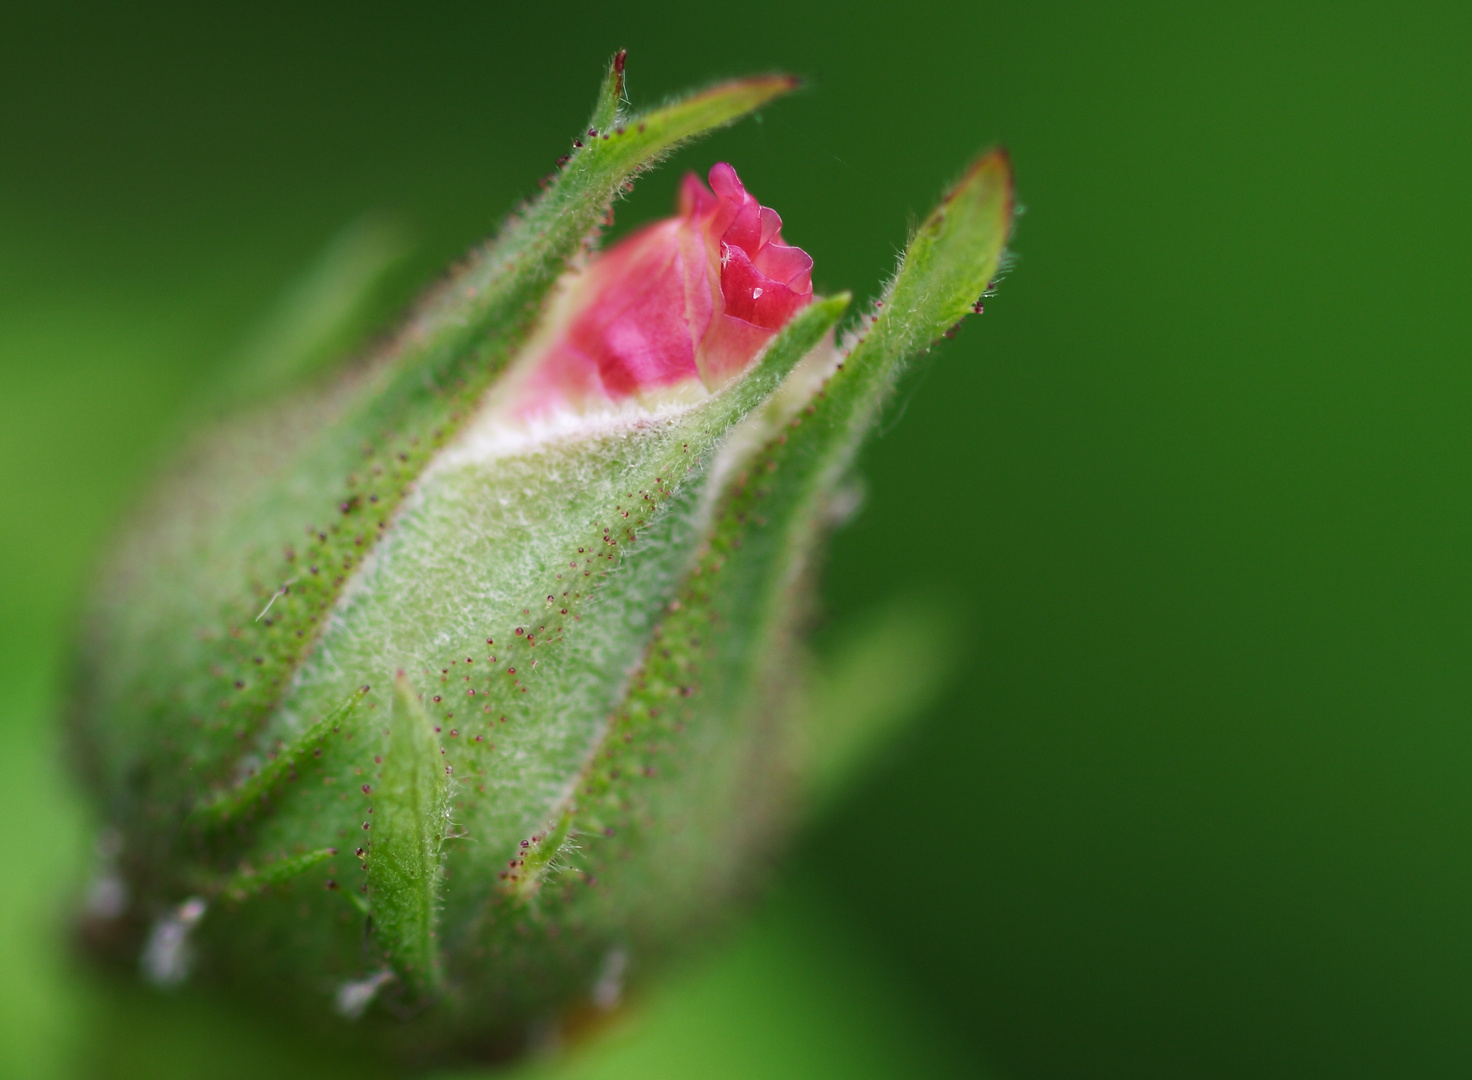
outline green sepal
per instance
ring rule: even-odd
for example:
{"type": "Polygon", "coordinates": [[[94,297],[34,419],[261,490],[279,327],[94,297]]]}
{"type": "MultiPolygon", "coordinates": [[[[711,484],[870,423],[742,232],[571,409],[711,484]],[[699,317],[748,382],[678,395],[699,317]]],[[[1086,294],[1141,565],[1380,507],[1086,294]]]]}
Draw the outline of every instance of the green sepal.
{"type": "Polygon", "coordinates": [[[609,68],[602,83],[590,122],[589,136],[613,130],[619,117],[624,95],[624,74],[627,50],[619,50],[610,62],[609,68]]]}
{"type": "Polygon", "coordinates": [[[251,811],[260,809],[274,790],[315,757],[320,757],[330,737],[339,733],[352,717],[357,707],[371,689],[365,684],[352,693],[336,708],[314,723],[234,788],[220,793],[208,801],[198,804],[190,815],[192,823],[206,830],[214,829],[248,815],[251,811]]]}
{"type": "Polygon", "coordinates": [[[896,370],[904,361],[925,349],[977,308],[995,275],[1012,226],[1014,199],[1010,161],[1004,150],[992,150],[978,157],[915,232],[908,245],[901,267],[882,296],[882,307],[864,335],[851,352],[849,368],[866,370],[865,379],[896,370]]]}
{"type": "Polygon", "coordinates": [[[441,965],[435,936],[439,912],[441,877],[441,852],[449,820],[449,771],[431,723],[410,682],[401,672],[395,680],[387,747],[371,804],[371,826],[366,858],[369,903],[374,933],[383,955],[406,985],[420,992],[433,990],[441,979],[441,965]]]}
{"type": "Polygon", "coordinates": [[[272,886],[283,883],[335,856],[338,852],[336,848],[324,848],[297,856],[278,859],[257,868],[242,868],[224,883],[220,890],[221,896],[228,901],[237,902],[243,901],[261,893],[272,886]]]}

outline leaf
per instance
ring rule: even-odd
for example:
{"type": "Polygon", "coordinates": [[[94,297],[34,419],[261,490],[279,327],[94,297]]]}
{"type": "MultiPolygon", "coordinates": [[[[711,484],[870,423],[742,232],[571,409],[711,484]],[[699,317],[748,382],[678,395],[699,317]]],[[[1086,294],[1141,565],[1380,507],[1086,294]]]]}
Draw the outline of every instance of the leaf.
{"type": "Polygon", "coordinates": [[[961,650],[962,619],[944,603],[912,594],[889,601],[850,632],[817,667],[805,703],[806,768],[804,772],[810,805],[818,812],[825,810],[857,776],[870,767],[896,732],[935,701],[955,673],[961,650]]]}
{"type": "Polygon", "coordinates": [[[405,984],[423,993],[437,987],[442,973],[435,937],[441,880],[441,849],[448,822],[449,773],[432,727],[407,678],[401,673],[395,682],[388,743],[372,806],[373,816],[367,857],[369,900],[374,932],[385,956],[405,984]]]}
{"type": "Polygon", "coordinates": [[[853,350],[850,368],[889,371],[931,345],[949,329],[976,310],[979,300],[994,278],[1012,223],[1014,200],[1010,161],[1005,151],[994,150],[980,156],[919,227],[907,247],[902,266],[883,295],[881,313],[853,350]]]}
{"type": "Polygon", "coordinates": [[[352,222],[334,236],[307,270],[286,288],[261,323],[231,357],[220,396],[230,405],[265,396],[321,369],[357,343],[368,308],[387,275],[409,253],[409,239],[403,227],[390,220],[369,215],[352,222]]]}

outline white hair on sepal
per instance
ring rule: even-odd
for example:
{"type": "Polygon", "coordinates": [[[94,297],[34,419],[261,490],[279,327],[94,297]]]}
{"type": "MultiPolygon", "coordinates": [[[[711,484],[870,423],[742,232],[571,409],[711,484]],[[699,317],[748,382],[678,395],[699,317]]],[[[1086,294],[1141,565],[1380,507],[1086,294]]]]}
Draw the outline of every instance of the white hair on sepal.
{"type": "Polygon", "coordinates": [[[118,918],[126,912],[131,900],[129,888],[117,866],[124,844],[122,833],[114,826],[105,826],[99,833],[94,844],[96,864],[84,904],[86,918],[107,922],[118,918]]]}
{"type": "Polygon", "coordinates": [[[823,509],[823,521],[829,528],[836,529],[844,527],[856,517],[862,508],[867,494],[866,486],[861,475],[854,474],[834,489],[829,495],[823,509]]]}
{"type": "Polygon", "coordinates": [[[190,936],[207,911],[206,900],[192,896],[170,912],[156,920],[151,929],[141,957],[141,964],[146,980],[162,988],[171,988],[182,984],[189,976],[195,958],[190,936]]]}
{"type": "Polygon", "coordinates": [[[356,1020],[361,1017],[376,998],[381,988],[395,978],[392,971],[385,969],[360,979],[346,981],[338,987],[334,1000],[334,1008],[338,1014],[349,1020],[356,1020]]]}
{"type": "Polygon", "coordinates": [[[616,946],[609,949],[604,957],[596,980],[591,989],[590,996],[593,1003],[600,1011],[609,1012],[615,1009],[621,1004],[624,994],[625,980],[630,962],[629,952],[622,947],[616,946]]]}

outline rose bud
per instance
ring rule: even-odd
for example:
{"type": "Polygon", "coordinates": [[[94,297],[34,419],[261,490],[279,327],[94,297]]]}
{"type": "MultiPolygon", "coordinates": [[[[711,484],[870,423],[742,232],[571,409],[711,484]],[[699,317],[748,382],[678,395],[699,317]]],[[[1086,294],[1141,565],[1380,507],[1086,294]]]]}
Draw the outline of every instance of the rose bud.
{"type": "Polygon", "coordinates": [[[982,155],[920,227],[875,309],[835,344],[847,297],[813,297],[810,261],[725,164],[684,182],[677,213],[594,255],[598,227],[629,180],[679,143],[761,106],[793,85],[779,76],[728,83],[642,115],[621,114],[623,54],[610,69],[591,123],[542,195],[428,298],[379,352],[209,425],[112,544],[83,622],[70,720],[76,759],[106,827],[106,905],[94,904],[83,923],[88,938],[159,985],[227,985],[305,1024],[420,1061],[513,1051],[532,1031],[615,1006],[626,979],[643,978],[747,890],[849,738],[840,724],[814,739],[801,634],[818,555],[856,454],[905,364],[970,313],[994,276],[1012,218],[1011,174],[1005,154],[982,155]]]}
{"type": "Polygon", "coordinates": [[[710,191],[692,174],[684,178],[678,216],[643,229],[604,254],[570,283],[558,317],[549,321],[545,345],[527,350],[527,371],[514,404],[514,414],[526,419],[545,418],[567,408],[585,412],[636,398],[646,403],[717,390],[739,374],[780,328],[812,299],[811,258],[801,249],[782,244],[780,217],[748,194],[731,165],[721,163],[710,169],[710,191]]]}

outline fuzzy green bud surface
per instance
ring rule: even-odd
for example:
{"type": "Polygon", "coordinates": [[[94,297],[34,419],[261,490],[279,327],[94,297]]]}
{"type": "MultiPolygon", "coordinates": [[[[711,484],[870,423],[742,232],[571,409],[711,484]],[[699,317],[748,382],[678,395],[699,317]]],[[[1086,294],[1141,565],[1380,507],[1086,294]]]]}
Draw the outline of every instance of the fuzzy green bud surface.
{"type": "Polygon", "coordinates": [[[459,1053],[505,1054],[540,1026],[616,1004],[625,979],[646,973],[747,890],[841,753],[843,719],[812,729],[802,635],[821,546],[845,499],[854,458],[905,365],[976,308],[997,270],[1013,216],[1010,165],[999,151],[981,156],[913,235],[902,265],[871,312],[840,334],[849,298],[813,296],[807,257],[724,164],[685,185],[679,214],[598,254],[597,229],[625,185],[681,143],[760,107],[795,85],[783,76],[729,82],[641,115],[622,111],[622,53],[611,66],[589,127],[542,194],[435,291],[377,353],[239,409],[200,434],[112,545],[82,628],[70,721],[76,760],[103,818],[114,902],[88,916],[87,934],[163,987],[206,981],[257,994],[304,1021],[423,1060],[459,1053]]]}

